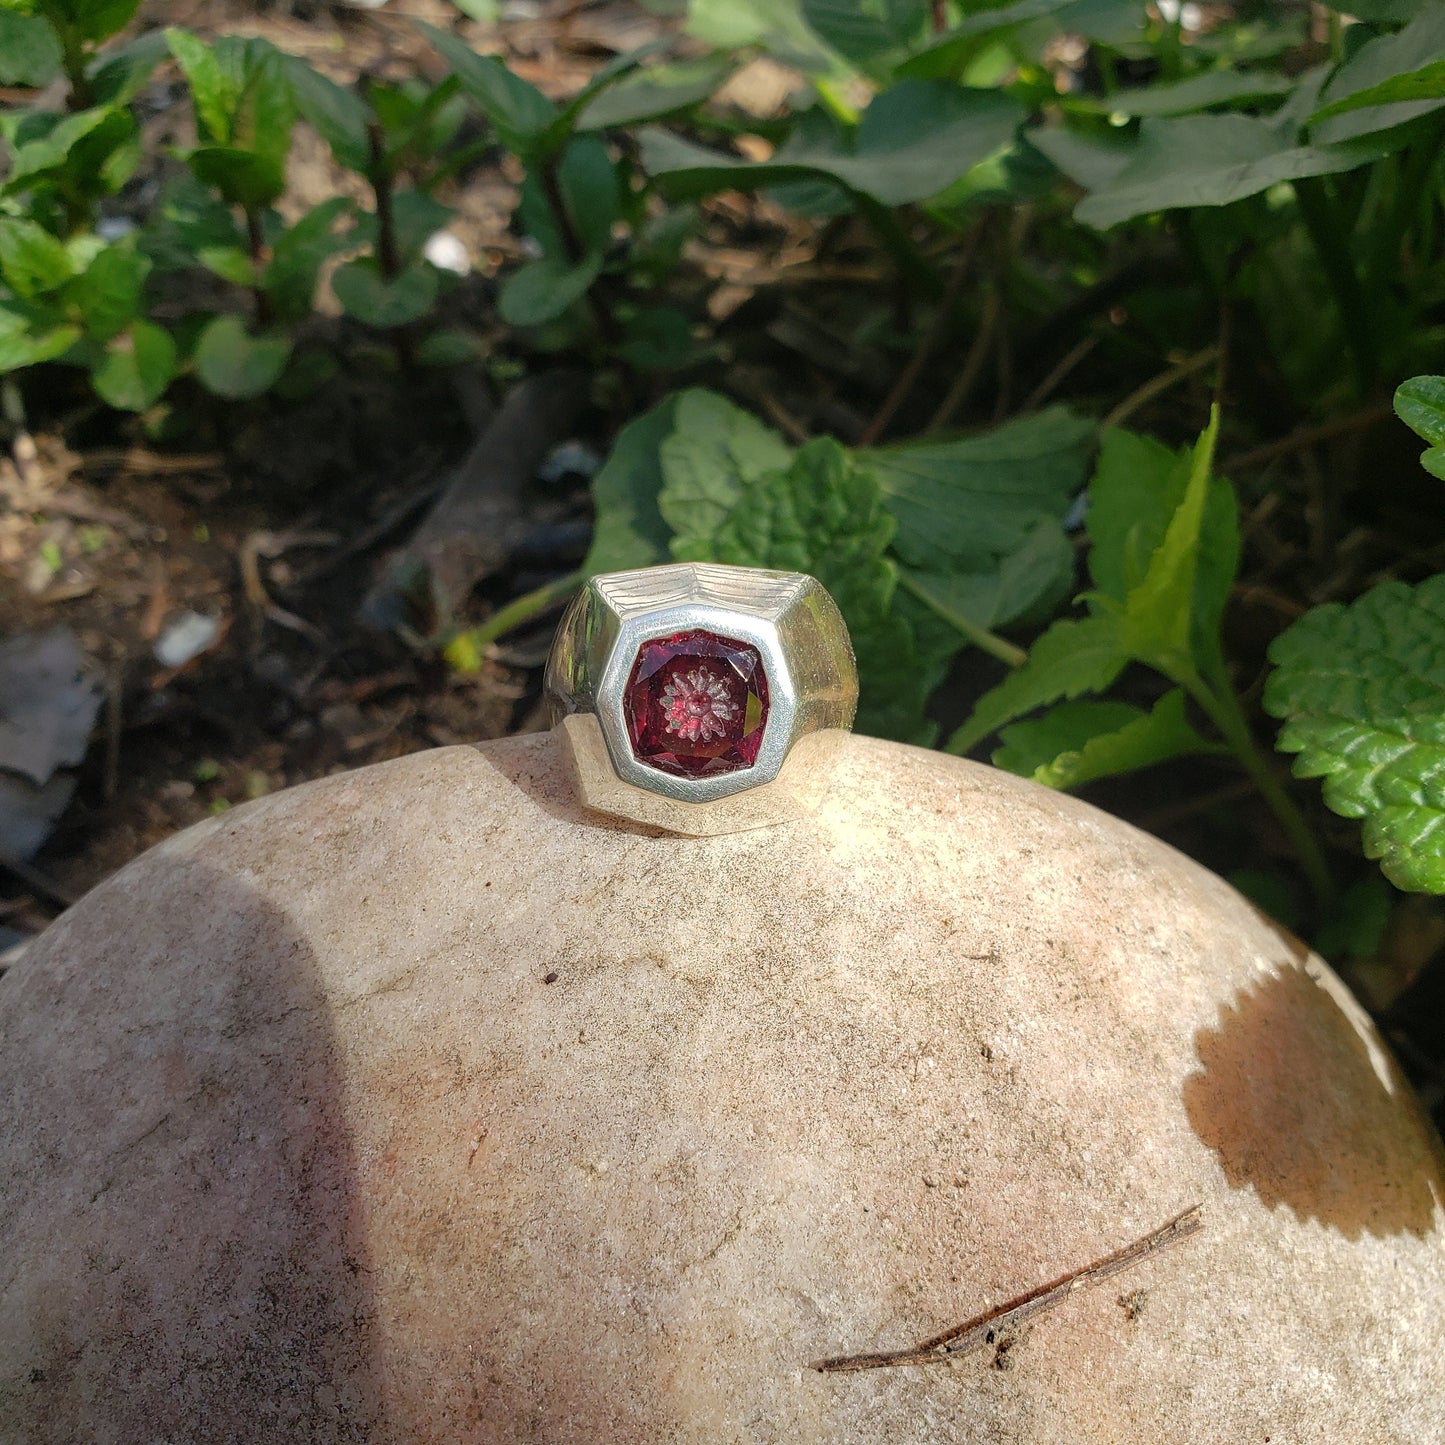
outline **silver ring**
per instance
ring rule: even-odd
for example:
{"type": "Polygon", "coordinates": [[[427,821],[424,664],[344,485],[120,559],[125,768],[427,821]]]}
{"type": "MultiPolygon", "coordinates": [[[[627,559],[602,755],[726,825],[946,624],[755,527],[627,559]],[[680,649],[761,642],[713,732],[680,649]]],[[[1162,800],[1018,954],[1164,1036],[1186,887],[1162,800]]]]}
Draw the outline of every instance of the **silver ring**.
{"type": "Polygon", "coordinates": [[[582,800],[593,809],[683,834],[709,835],[771,824],[811,812],[826,791],[840,742],[852,724],[857,698],[857,673],[845,622],[827,591],[808,575],[712,564],[688,563],[594,576],[562,618],[547,665],[546,686],[555,724],[570,744],[582,800]]]}

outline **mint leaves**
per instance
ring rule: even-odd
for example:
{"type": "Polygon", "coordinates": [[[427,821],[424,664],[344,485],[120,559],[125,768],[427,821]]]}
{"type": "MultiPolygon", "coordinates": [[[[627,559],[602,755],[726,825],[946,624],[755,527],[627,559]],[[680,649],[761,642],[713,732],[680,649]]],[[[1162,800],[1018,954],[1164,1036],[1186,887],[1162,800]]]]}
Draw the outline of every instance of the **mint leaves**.
{"type": "Polygon", "coordinates": [[[1416,891],[1445,892],[1445,576],[1436,576],[1416,587],[1386,581],[1349,606],[1332,604],[1312,609],[1271,645],[1270,658],[1275,665],[1263,701],[1267,711],[1286,720],[1276,745],[1297,756],[1293,768],[1298,777],[1324,779],[1324,800],[1338,814],[1364,820],[1363,847],[1396,886],[1416,891]]]}
{"type": "Polygon", "coordinates": [[[1072,556],[1061,521],[1083,478],[1093,427],[1058,407],[967,440],[853,452],[827,437],[796,447],[718,393],[696,389],[677,394],[625,428],[593,486],[597,522],[586,572],[608,571],[669,560],[704,560],[809,572],[829,588],[848,622],[861,672],[860,731],[924,743],[934,734],[924,706],[953,656],[982,630],[1014,620],[1072,586],[1072,556]]]}

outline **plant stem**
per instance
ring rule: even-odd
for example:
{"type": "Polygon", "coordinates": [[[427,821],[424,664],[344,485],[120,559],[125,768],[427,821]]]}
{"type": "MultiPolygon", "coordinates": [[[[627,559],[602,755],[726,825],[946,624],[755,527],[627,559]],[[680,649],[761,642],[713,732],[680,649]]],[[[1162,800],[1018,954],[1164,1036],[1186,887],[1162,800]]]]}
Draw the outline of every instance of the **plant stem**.
{"type": "Polygon", "coordinates": [[[1216,678],[1213,688],[1197,675],[1177,678],[1192,698],[1210,719],[1248,774],[1285,832],[1321,908],[1329,906],[1334,897],[1334,887],[1327,862],[1316,837],[1255,740],[1236,693],[1226,678],[1216,678]]]}
{"type": "Polygon", "coordinates": [[[1372,317],[1346,240],[1347,228],[1329,191],[1321,178],[1295,179],[1293,186],[1301,215],[1331,287],[1340,313],[1346,341],[1355,360],[1358,384],[1363,395],[1379,373],[1372,317]]]}
{"type": "Polygon", "coordinates": [[[367,129],[371,160],[369,177],[375,198],[377,223],[376,261],[382,276],[389,281],[394,280],[401,271],[400,255],[396,237],[393,201],[394,172],[385,159],[384,131],[378,122],[370,122],[367,129]]]}
{"type": "Polygon", "coordinates": [[[580,587],[587,575],[578,569],[514,599],[500,608],[482,624],[459,635],[478,653],[508,632],[566,600],[580,587]]]}
{"type": "Polygon", "coordinates": [[[937,270],[918,248],[894,211],[870,197],[853,192],[853,200],[859,212],[894,258],[903,277],[910,287],[927,296],[936,298],[943,293],[944,284],[937,270]]]}
{"type": "Polygon", "coordinates": [[[899,585],[951,625],[977,647],[1013,668],[1021,667],[1027,660],[1027,652],[975,623],[932,597],[919,587],[906,572],[899,572],[899,585]]]}
{"type": "Polygon", "coordinates": [[[94,95],[86,69],[88,57],[84,44],[73,25],[65,24],[57,27],[62,48],[62,67],[68,83],[67,109],[75,113],[90,108],[94,102],[94,95]]]}
{"type": "MultiPolygon", "coordinates": [[[[574,266],[580,265],[587,255],[587,247],[568,208],[561,188],[557,158],[550,158],[538,164],[538,172],[543,192],[570,263],[574,266]]],[[[606,345],[615,345],[622,333],[615,316],[594,285],[587,292],[586,299],[599,334],[606,345]]]]}
{"type": "Polygon", "coordinates": [[[271,302],[261,284],[260,278],[266,252],[262,214],[255,207],[244,207],[250,257],[255,277],[255,283],[252,288],[256,306],[257,320],[263,325],[269,324],[273,318],[271,302]]]}

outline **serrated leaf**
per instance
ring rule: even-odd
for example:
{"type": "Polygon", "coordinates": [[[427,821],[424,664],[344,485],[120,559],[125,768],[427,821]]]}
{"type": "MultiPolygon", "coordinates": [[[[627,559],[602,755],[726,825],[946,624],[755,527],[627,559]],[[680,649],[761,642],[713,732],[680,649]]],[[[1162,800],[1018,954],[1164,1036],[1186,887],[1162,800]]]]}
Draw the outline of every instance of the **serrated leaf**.
{"type": "Polygon", "coordinates": [[[711,537],[733,512],[744,487],[769,473],[783,471],[792,463],[793,450],[773,431],[723,397],[702,389],[691,389],[676,396],[675,429],[661,444],[661,462],[664,484],[658,499],[659,511],[682,545],[711,537]]]}
{"type": "Polygon", "coordinates": [[[160,398],[176,374],[176,346],[168,333],[152,323],[138,320],[107,343],[103,360],[91,372],[92,385],[101,398],[116,409],[139,412],[144,410],[160,398]]]}
{"type": "Polygon", "coordinates": [[[1015,724],[1001,732],[1006,747],[993,755],[995,765],[1021,772],[1016,764],[1034,758],[1034,765],[1025,775],[1042,784],[1057,789],[1071,789],[1107,777],[1121,775],[1190,754],[1218,750],[1197,733],[1185,716],[1185,696],[1180,689],[1167,692],[1148,713],[1118,703],[1085,701],[1065,703],[1038,721],[1015,724]],[[1050,758],[1041,754],[1050,747],[1057,749],[1050,758]]]}
{"type": "Polygon", "coordinates": [[[498,57],[479,55],[457,37],[423,22],[417,22],[419,28],[441,54],[466,92],[477,102],[505,147],[524,158],[530,158],[557,115],[556,109],[541,91],[515,74],[498,57]]]}
{"type": "Polygon", "coordinates": [[[372,258],[362,258],[339,267],[331,278],[332,288],[347,313],[367,325],[385,329],[406,325],[421,318],[430,310],[436,299],[439,283],[435,269],[424,263],[415,264],[390,280],[383,276],[377,263],[372,258]]]}
{"type": "Polygon", "coordinates": [[[639,136],[644,169],[680,193],[696,196],[735,186],[762,187],[823,176],[886,205],[902,205],[938,194],[1010,140],[1024,115],[1021,105],[1001,90],[969,90],[941,81],[903,80],[875,98],[864,113],[852,151],[838,137],[826,143],[802,132],[765,162],[754,162],[703,147],[656,128],[645,129],[639,136]]]}
{"type": "Polygon", "coordinates": [[[61,62],[61,48],[53,28],[41,17],[23,14],[11,9],[0,8],[0,84],[37,88],[45,85],[59,73],[61,62]]]}
{"type": "MultiPolygon", "coordinates": [[[[1199,667],[1194,642],[1198,634],[1195,622],[1200,539],[1210,489],[1212,463],[1219,422],[1218,406],[1212,409],[1210,423],[1195,446],[1183,495],[1167,526],[1163,538],[1153,552],[1143,578],[1128,591],[1119,618],[1121,644],[1129,655],[1150,664],[1177,682],[1196,673],[1199,667]]],[[[1232,571],[1221,596],[1210,600],[1211,606],[1222,609],[1232,571]]]]}
{"type": "Polygon", "coordinates": [[[1169,209],[1226,205],[1268,189],[1281,182],[1345,171],[1381,158],[1389,147],[1365,141],[1339,145],[1296,145],[1284,128],[1270,121],[1231,113],[1144,120],[1130,161],[1112,180],[1083,199],[1074,212],[1078,221],[1103,230],[1128,219],[1169,209]]]}
{"type": "Polygon", "coordinates": [[[239,318],[230,314],[214,317],[202,332],[196,347],[195,362],[197,373],[207,389],[219,396],[231,399],[244,399],[261,395],[274,384],[284,371],[291,352],[290,338],[276,335],[252,336],[239,318]]]}
{"type": "Polygon", "coordinates": [[[947,742],[947,751],[962,755],[1006,723],[1058,700],[1078,698],[1082,693],[1103,691],[1115,680],[1129,659],[1121,644],[1119,618],[1109,613],[1081,619],[1066,619],[1055,623],[1035,641],[1026,662],[980,699],[972,714],[947,742]]]}
{"type": "Polygon", "coordinates": [[[1000,745],[991,754],[990,761],[995,766],[1019,776],[1032,778],[1064,754],[1077,754],[1091,738],[1116,731],[1145,716],[1144,710],[1130,704],[1109,700],[1083,699],[1060,704],[1035,718],[1010,724],[999,730],[1000,745]]]}
{"type": "Polygon", "coordinates": [[[75,269],[71,256],[62,242],[30,219],[0,217],[0,278],[18,297],[31,298],[56,289],[70,279],[75,269]]]}
{"type": "Polygon", "coordinates": [[[1445,376],[1417,376],[1406,381],[1396,390],[1393,407],[1402,421],[1431,445],[1420,457],[1421,465],[1434,476],[1445,480],[1445,376]]]}
{"type": "Polygon", "coordinates": [[[621,429],[606,462],[591,482],[596,520],[592,541],[582,568],[589,574],[650,566],[668,560],[671,531],[658,508],[658,497],[664,483],[660,449],[675,429],[679,396],[674,394],[621,429]]]}
{"type": "Polygon", "coordinates": [[[513,326],[537,326],[556,319],[582,298],[600,273],[603,259],[599,253],[593,253],[574,266],[562,257],[546,257],[525,265],[511,275],[503,285],[498,297],[498,314],[513,326]]]}
{"type": "Polygon", "coordinates": [[[1364,852],[1380,861],[1387,878],[1403,889],[1445,894],[1445,574],[1413,587],[1394,581],[1383,583],[1350,605],[1332,604],[1314,608],[1272,643],[1269,655],[1274,667],[1263,696],[1266,711],[1285,720],[1276,746],[1297,756],[1293,766],[1297,777],[1324,779],[1324,801],[1338,814],[1363,820],[1364,852]]]}
{"type": "Polygon", "coordinates": [[[860,678],[859,731],[908,741],[926,741],[933,731],[924,719],[924,704],[936,678],[922,665],[908,622],[892,608],[897,568],[885,555],[895,524],[885,509],[877,483],[867,471],[854,466],[847,452],[831,438],[818,438],[800,447],[786,470],[768,472],[743,485],[732,512],[710,538],[673,548],[679,557],[810,573],[829,590],[848,624],[860,678]]]}

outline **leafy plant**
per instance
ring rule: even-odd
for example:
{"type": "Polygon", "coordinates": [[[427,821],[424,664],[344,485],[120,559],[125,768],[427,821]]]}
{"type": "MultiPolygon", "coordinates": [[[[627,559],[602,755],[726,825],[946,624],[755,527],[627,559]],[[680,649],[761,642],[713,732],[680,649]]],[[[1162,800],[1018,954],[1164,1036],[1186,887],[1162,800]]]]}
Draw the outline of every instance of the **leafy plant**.
{"type": "Polygon", "coordinates": [[[1212,470],[1219,420],[1217,410],[1197,444],[1176,454],[1157,442],[1117,428],[1106,433],[1088,493],[1089,570],[1094,589],[1085,594],[1086,616],[1055,621],[1035,642],[1025,662],[983,698],[946,746],[961,754],[1015,720],[1055,704],[1040,720],[1006,729],[994,762],[1051,786],[1070,786],[1151,765],[1186,753],[1227,750],[1236,756],[1279,818],[1320,898],[1328,898],[1330,884],[1319,845],[1255,744],[1228,672],[1219,628],[1238,564],[1239,538],[1234,490],[1212,470]],[[1106,691],[1135,662],[1159,674],[1174,686],[1150,709],[1074,701],[1106,691]],[[1185,716],[1189,701],[1212,727],[1212,737],[1198,732],[1185,716]]]}
{"type": "MultiPolygon", "coordinates": [[[[598,525],[582,575],[676,560],[708,560],[811,572],[832,590],[851,628],[863,683],[861,729],[908,740],[927,741],[935,731],[923,711],[929,695],[960,648],[971,642],[1015,659],[1017,651],[992,631],[1054,601],[1072,582],[1072,558],[1062,521],[1083,479],[1094,428],[1060,407],[1017,420],[981,437],[882,449],[849,450],[827,437],[796,447],[718,394],[696,389],[679,393],[625,427],[593,485],[598,525]]],[[[474,657],[481,644],[556,599],[550,588],[453,644],[453,658],[474,657]]]]}
{"type": "MultiPolygon", "coordinates": [[[[1445,574],[1415,585],[1385,581],[1353,603],[1317,606],[1275,640],[1269,652],[1273,667],[1264,696],[1265,709],[1284,720],[1276,746],[1295,755],[1295,776],[1324,779],[1324,800],[1335,813],[1362,820],[1365,855],[1379,860],[1387,878],[1402,889],[1445,894],[1445,634],[1445,574]]],[[[1421,459],[1435,475],[1445,475],[1441,462],[1445,431],[1445,377],[1425,376],[1404,383],[1396,394],[1396,411],[1432,445],[1421,459]]]]}

